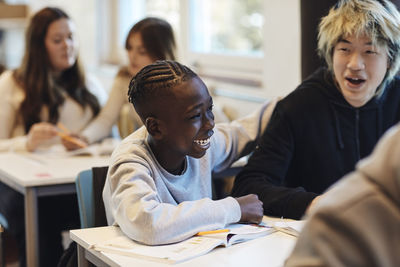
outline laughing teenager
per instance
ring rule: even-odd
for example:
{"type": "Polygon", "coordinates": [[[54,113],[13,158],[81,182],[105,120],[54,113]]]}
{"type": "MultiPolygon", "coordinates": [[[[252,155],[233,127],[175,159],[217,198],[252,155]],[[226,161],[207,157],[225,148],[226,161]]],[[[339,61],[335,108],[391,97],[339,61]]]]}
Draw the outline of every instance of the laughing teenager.
{"type": "Polygon", "coordinates": [[[159,61],[143,68],[132,80],[129,87],[129,99],[143,122],[144,126],[124,139],[113,153],[103,193],[108,223],[118,225],[127,236],[142,243],[154,245],[181,241],[201,231],[223,228],[226,224],[242,221],[259,223],[263,215],[262,202],[253,194],[237,198],[228,197],[220,200],[212,200],[211,175],[213,171],[220,171],[227,167],[239,157],[240,153],[249,142],[254,140],[269,118],[268,114],[275,104],[264,105],[261,110],[241,120],[214,126],[213,100],[201,79],[190,69],[174,61],[159,61]]]}
{"type": "Polygon", "coordinates": [[[301,217],[312,202],[317,203],[319,195],[331,185],[346,174],[354,170],[356,162],[369,155],[378,140],[387,129],[400,120],[400,80],[395,76],[399,69],[400,25],[400,16],[395,6],[388,1],[358,0],[344,0],[338,2],[322,20],[319,27],[319,38],[318,47],[320,55],[326,60],[327,68],[321,68],[300,84],[298,88],[278,103],[266,130],[260,140],[259,145],[243,170],[236,178],[232,195],[239,196],[251,193],[256,194],[264,202],[264,214],[297,219],[301,217]]]}

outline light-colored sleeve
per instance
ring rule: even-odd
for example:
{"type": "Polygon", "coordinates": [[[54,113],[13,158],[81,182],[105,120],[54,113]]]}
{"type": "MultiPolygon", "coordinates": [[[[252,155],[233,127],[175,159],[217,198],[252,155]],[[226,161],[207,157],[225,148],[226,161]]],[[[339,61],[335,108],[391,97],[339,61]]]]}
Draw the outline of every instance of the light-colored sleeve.
{"type": "Polygon", "coordinates": [[[215,163],[213,171],[218,172],[223,170],[230,166],[237,159],[253,151],[257,140],[265,129],[270,119],[277,102],[279,98],[274,98],[264,103],[262,107],[247,116],[240,118],[229,123],[222,123],[216,124],[216,134],[213,144],[219,147],[212,151],[216,153],[212,157],[215,163]]]}
{"type": "MultiPolygon", "coordinates": [[[[22,125],[18,125],[18,114],[20,105],[24,97],[22,91],[16,84],[13,77],[11,71],[5,71],[0,77],[0,145],[0,151],[21,150],[26,150],[26,136],[13,136],[15,133],[15,128],[18,127],[22,129],[22,125]]],[[[20,134],[23,135],[22,131],[20,134]]]]}
{"type": "Polygon", "coordinates": [[[148,168],[144,165],[137,162],[127,163],[126,162],[121,165],[114,164],[109,171],[108,178],[111,182],[106,184],[104,190],[103,197],[106,208],[106,210],[112,214],[107,214],[108,224],[117,223],[126,235],[135,240],[150,245],[157,245],[171,243],[181,241],[194,235],[198,232],[222,228],[227,224],[239,221],[241,215],[239,203],[234,199],[230,197],[220,200],[214,201],[209,198],[204,198],[192,201],[184,201],[178,204],[174,203],[166,203],[161,200],[157,192],[154,180],[150,175],[148,168]]]}
{"type": "MultiPolygon", "coordinates": [[[[121,86],[123,86],[116,76],[112,88],[107,101],[105,105],[97,116],[80,134],[84,136],[89,140],[89,143],[93,143],[98,141],[106,137],[110,134],[112,127],[117,121],[120,111],[125,101],[126,95],[122,93],[121,86]]],[[[126,88],[129,85],[125,85],[126,88]]]]}
{"type": "Polygon", "coordinates": [[[92,75],[87,75],[86,81],[86,85],[89,91],[96,96],[99,102],[100,106],[104,106],[107,100],[107,94],[104,89],[102,85],[96,77],[92,75]]]}
{"type": "Polygon", "coordinates": [[[7,139],[11,137],[12,130],[15,123],[17,119],[17,114],[19,106],[14,105],[16,104],[15,93],[12,91],[15,87],[14,83],[12,80],[11,72],[7,71],[2,75],[0,77],[0,126],[0,139],[7,139]]]}

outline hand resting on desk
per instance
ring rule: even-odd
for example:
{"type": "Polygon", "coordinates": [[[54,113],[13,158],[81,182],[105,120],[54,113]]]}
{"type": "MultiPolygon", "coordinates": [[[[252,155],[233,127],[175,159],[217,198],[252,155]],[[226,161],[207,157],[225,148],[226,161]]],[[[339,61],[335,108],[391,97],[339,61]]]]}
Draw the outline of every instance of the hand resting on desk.
{"type": "Polygon", "coordinates": [[[248,195],[236,198],[240,206],[241,211],[241,215],[240,222],[248,222],[257,223],[257,224],[261,222],[263,217],[263,205],[262,201],[259,200],[257,195],[253,194],[248,195]]]}

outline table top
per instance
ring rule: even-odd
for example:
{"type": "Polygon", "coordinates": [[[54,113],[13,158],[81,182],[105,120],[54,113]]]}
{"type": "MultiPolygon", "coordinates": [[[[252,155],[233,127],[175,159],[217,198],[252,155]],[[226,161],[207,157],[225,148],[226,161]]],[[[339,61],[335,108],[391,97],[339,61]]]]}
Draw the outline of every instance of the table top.
{"type": "Polygon", "coordinates": [[[79,172],[83,170],[90,169],[91,167],[104,166],[108,165],[110,157],[106,156],[55,156],[43,154],[25,153],[18,153],[9,152],[5,153],[0,153],[0,181],[10,185],[15,184],[19,186],[26,187],[41,186],[59,184],[71,183],[75,182],[76,177],[79,172]]]}
{"type": "MultiPolygon", "coordinates": [[[[178,266],[205,266],[209,267],[218,266],[227,266],[232,267],[241,266],[283,266],[284,261],[289,255],[293,248],[297,238],[278,231],[266,236],[256,239],[228,247],[219,247],[206,254],[175,265],[178,266]]],[[[72,230],[70,232],[70,237],[81,246],[87,249],[92,245],[115,237],[121,234],[119,227],[113,226],[102,227],[72,230]]],[[[167,263],[164,264],[157,262],[109,253],[100,252],[89,249],[90,253],[110,266],[141,266],[145,267],[158,266],[171,266],[167,263]]]]}

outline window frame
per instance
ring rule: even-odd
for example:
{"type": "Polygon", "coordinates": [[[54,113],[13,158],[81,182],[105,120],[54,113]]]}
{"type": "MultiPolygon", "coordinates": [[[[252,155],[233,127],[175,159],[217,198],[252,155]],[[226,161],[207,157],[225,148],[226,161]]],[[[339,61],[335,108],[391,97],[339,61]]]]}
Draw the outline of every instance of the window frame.
{"type": "MultiPolygon", "coordinates": [[[[279,1],[267,0],[263,1],[263,9],[262,13],[264,18],[263,37],[263,56],[258,57],[252,56],[232,56],[207,53],[198,53],[190,51],[189,42],[189,4],[190,0],[178,0],[180,8],[179,23],[179,32],[175,32],[177,44],[177,60],[193,68],[207,83],[210,89],[221,87],[227,88],[232,86],[232,91],[240,91],[255,96],[261,95],[268,97],[285,95],[293,90],[301,80],[300,47],[300,1],[286,0],[279,1]],[[278,21],[279,28],[275,26],[278,21]]],[[[110,33],[115,35],[121,20],[118,10],[123,4],[128,2],[135,5],[136,12],[130,16],[132,24],[144,17],[146,0],[116,0],[112,1],[104,0],[98,0],[103,6],[107,6],[108,14],[103,15],[99,22],[109,15],[108,25],[99,27],[105,34],[110,33]],[[136,3],[140,3],[138,9],[136,3]]],[[[100,57],[100,64],[126,64],[127,60],[124,48],[117,44],[122,40],[116,38],[104,38],[98,43],[107,42],[114,44],[102,44],[103,49],[99,49],[100,57]]]]}

